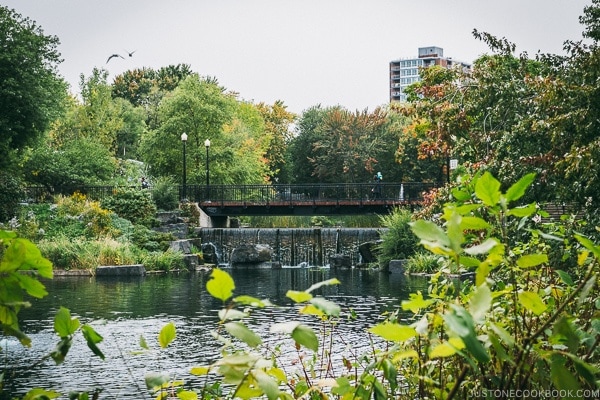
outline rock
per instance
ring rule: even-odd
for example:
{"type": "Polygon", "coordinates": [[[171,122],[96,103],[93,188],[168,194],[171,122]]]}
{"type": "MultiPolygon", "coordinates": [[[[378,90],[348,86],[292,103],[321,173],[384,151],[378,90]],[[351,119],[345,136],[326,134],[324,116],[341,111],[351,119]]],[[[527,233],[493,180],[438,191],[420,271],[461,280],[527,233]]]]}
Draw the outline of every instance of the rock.
{"type": "Polygon", "coordinates": [[[394,274],[404,274],[405,272],[405,265],[407,261],[408,260],[391,260],[389,263],[388,270],[389,268],[389,273],[394,274]]]}
{"type": "Polygon", "coordinates": [[[244,244],[237,247],[232,251],[231,258],[231,264],[258,263],[270,261],[272,256],[273,250],[269,245],[261,244],[244,244]]]}
{"type": "Polygon", "coordinates": [[[375,241],[371,241],[360,244],[358,248],[360,254],[362,259],[362,263],[373,263],[377,261],[376,247],[382,243],[382,240],[375,241]]]}
{"type": "Polygon", "coordinates": [[[348,255],[340,254],[336,254],[329,257],[330,268],[351,268],[352,266],[352,261],[350,256],[348,255]]]}
{"type": "Polygon", "coordinates": [[[203,243],[202,242],[201,247],[203,258],[204,263],[218,265],[219,261],[219,259],[217,251],[217,247],[212,243],[203,243]]]}
{"type": "Polygon", "coordinates": [[[101,266],[97,267],[95,272],[96,276],[142,276],[146,274],[145,267],[141,264],[136,264],[132,265],[106,266],[101,266]]]}

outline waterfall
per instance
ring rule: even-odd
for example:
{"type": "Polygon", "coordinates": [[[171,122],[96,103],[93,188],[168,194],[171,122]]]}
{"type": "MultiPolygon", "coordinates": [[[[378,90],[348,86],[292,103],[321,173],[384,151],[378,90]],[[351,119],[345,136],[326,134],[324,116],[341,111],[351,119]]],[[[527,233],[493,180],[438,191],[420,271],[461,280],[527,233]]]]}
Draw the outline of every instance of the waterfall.
{"type": "Polygon", "coordinates": [[[210,243],[216,248],[219,259],[219,264],[229,265],[232,251],[237,247],[244,244],[263,244],[271,246],[273,250],[272,261],[276,261],[285,266],[327,266],[331,256],[338,254],[346,255],[350,257],[354,266],[362,262],[358,248],[361,243],[379,240],[382,229],[378,228],[202,228],[199,233],[202,243],[210,243]]]}

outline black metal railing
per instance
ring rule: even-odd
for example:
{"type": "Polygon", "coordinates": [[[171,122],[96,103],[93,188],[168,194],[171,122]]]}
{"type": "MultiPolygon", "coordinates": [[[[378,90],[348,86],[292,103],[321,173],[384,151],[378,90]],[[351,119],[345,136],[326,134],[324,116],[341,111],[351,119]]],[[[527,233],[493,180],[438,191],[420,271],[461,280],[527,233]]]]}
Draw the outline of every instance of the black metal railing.
{"type": "MultiPolygon", "coordinates": [[[[368,200],[384,200],[389,201],[418,202],[423,199],[423,194],[435,187],[440,186],[433,183],[405,182],[403,183],[379,183],[378,190],[374,190],[374,184],[356,183],[285,184],[229,185],[186,185],[185,189],[180,185],[176,187],[180,200],[182,200],[185,192],[188,201],[225,203],[232,202],[244,202],[256,204],[263,204],[287,202],[296,204],[332,201],[353,201],[360,202],[368,200]]],[[[135,188],[141,190],[147,190],[151,192],[154,188],[143,189],[138,186],[58,186],[51,188],[38,186],[26,188],[24,202],[34,203],[39,202],[50,202],[55,195],[71,195],[75,193],[81,193],[94,200],[100,200],[113,195],[119,190],[135,188]]]]}

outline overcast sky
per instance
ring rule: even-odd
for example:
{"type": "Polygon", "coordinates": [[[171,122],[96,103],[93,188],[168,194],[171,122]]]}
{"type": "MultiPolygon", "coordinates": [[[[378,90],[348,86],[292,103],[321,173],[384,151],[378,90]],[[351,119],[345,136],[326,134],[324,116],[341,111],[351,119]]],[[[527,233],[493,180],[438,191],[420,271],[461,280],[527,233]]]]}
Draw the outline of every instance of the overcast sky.
{"type": "Polygon", "coordinates": [[[94,67],[108,69],[111,83],[114,76],[130,69],[148,67],[156,69],[173,64],[185,63],[201,75],[214,77],[229,90],[238,92],[242,100],[272,104],[275,100],[283,100],[290,111],[298,113],[317,104],[325,106],[340,105],[350,110],[371,110],[388,102],[389,61],[416,56],[419,47],[434,46],[443,47],[444,55],[469,63],[489,49],[472,36],[473,29],[504,37],[517,45],[517,51],[563,54],[564,40],[580,40],[583,27],[577,22],[584,9],[592,0],[255,0],[3,0],[2,4],[37,22],[47,35],[56,35],[61,41],[59,49],[64,60],[58,71],[70,84],[74,93],[78,93],[80,73],[89,76],[94,67]],[[113,53],[122,54],[126,59],[114,58],[107,64],[106,60],[113,53]],[[127,57],[127,51],[135,51],[132,57],[127,57]]]}

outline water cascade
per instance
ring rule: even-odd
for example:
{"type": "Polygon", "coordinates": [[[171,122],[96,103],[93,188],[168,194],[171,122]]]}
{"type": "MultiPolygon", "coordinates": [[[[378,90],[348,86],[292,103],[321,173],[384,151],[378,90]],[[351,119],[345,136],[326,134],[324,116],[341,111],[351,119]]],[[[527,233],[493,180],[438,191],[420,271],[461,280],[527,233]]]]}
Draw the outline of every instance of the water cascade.
{"type": "Polygon", "coordinates": [[[376,228],[222,228],[202,228],[199,233],[202,243],[209,243],[213,245],[218,256],[219,264],[229,265],[232,250],[241,245],[256,244],[270,245],[273,250],[272,262],[278,262],[283,266],[327,266],[331,256],[343,254],[350,257],[353,266],[362,262],[359,250],[360,244],[379,240],[382,229],[376,228]]]}

